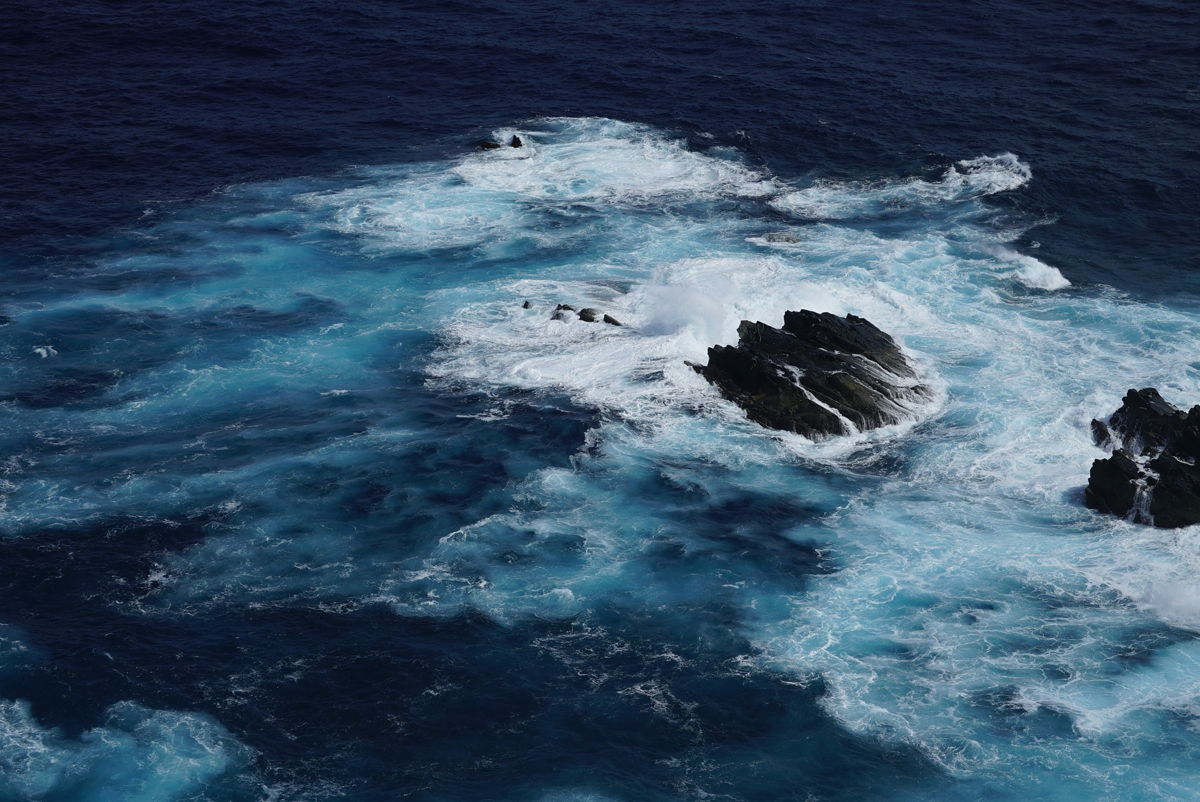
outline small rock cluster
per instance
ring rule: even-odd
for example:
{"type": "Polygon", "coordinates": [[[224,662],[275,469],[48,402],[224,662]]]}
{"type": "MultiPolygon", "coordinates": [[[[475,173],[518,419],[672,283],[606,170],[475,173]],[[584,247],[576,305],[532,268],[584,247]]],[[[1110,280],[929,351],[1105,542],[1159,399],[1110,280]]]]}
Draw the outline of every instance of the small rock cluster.
{"type": "MultiPolygon", "coordinates": [[[[568,320],[567,313],[571,313],[581,321],[590,323],[601,322],[616,326],[624,325],[615,318],[595,308],[586,307],[577,310],[574,306],[560,303],[556,307],[552,316],[552,320],[568,320]]],[[[523,305],[524,309],[531,309],[534,305],[529,301],[525,301],[523,305]]]]}
{"type": "Polygon", "coordinates": [[[1200,404],[1185,413],[1163,399],[1155,388],[1129,390],[1120,408],[1106,420],[1092,420],[1092,429],[1097,445],[1114,450],[1110,458],[1094,460],[1084,498],[1088,507],[1143,523],[1165,528],[1174,528],[1200,523],[1200,469],[1196,466],[1200,455],[1200,404]]]}

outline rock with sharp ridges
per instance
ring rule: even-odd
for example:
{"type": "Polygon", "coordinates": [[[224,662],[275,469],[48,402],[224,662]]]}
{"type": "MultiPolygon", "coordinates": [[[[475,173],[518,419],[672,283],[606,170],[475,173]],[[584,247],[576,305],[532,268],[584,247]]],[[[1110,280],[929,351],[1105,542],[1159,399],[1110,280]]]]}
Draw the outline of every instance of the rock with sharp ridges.
{"type": "Polygon", "coordinates": [[[1142,523],[1167,528],[1175,528],[1200,523],[1200,404],[1186,412],[1165,401],[1154,387],[1128,391],[1120,408],[1106,420],[1092,420],[1092,432],[1098,446],[1115,449],[1110,457],[1093,461],[1085,494],[1087,507],[1142,523]]]}
{"type": "Polygon", "coordinates": [[[760,322],[743,321],[739,328],[739,345],[710,347],[708,365],[699,369],[726,397],[743,408],[751,420],[771,428],[795,432],[811,439],[856,433],[898,423],[934,397],[892,338],[862,317],[799,310],[786,312],[782,330],[760,322]]]}

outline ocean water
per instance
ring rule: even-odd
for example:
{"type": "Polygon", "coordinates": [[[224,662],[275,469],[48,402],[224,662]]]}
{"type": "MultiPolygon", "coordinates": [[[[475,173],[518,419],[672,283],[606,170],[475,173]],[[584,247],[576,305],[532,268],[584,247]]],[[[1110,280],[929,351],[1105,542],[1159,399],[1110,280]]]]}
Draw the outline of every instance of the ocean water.
{"type": "Polygon", "coordinates": [[[625,16],[554,7],[240,5],[21,6],[4,28],[7,59],[36,54],[45,68],[19,71],[1,140],[10,148],[0,255],[0,800],[680,800],[1195,800],[1200,744],[1200,531],[1140,527],[1084,508],[1093,418],[1113,412],[1129,387],[1154,386],[1180,406],[1200,402],[1197,76],[1193,10],[1173,3],[1103,7],[989,6],[969,18],[930,6],[895,15],[813,5],[626,9],[625,16]],[[897,339],[935,395],[899,426],[818,442],[758,427],[689,367],[749,319],[780,325],[785,309],[861,314],[897,339]],[[561,303],[601,309],[622,326],[553,317],[561,303]],[[518,135],[524,147],[477,151],[474,141],[518,135]]]}

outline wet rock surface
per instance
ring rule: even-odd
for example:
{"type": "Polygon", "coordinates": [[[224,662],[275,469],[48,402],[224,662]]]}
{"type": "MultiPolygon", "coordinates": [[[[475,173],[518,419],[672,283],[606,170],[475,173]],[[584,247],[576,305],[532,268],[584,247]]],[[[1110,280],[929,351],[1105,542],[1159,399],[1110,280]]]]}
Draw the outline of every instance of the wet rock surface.
{"type": "Polygon", "coordinates": [[[1098,446],[1114,449],[1110,458],[1094,460],[1085,494],[1087,507],[1167,529],[1200,523],[1200,469],[1196,466],[1200,455],[1200,404],[1186,412],[1165,401],[1154,387],[1128,391],[1120,408],[1106,420],[1092,420],[1092,431],[1098,446]]]}
{"type": "Polygon", "coordinates": [[[786,312],[781,330],[761,322],[743,321],[739,328],[739,343],[735,346],[710,347],[708,366],[693,366],[759,424],[816,439],[855,433],[897,423],[913,416],[913,410],[933,397],[892,338],[862,317],[799,310],[786,312]]]}

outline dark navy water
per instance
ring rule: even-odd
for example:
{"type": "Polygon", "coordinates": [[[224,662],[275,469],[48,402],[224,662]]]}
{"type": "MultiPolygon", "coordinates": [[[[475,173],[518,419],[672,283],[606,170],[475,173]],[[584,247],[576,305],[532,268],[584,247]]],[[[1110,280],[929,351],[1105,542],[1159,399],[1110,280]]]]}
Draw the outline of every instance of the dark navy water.
{"type": "Polygon", "coordinates": [[[1091,459],[1090,418],[1112,412],[1128,387],[1156,386],[1180,406],[1200,402],[1200,15],[1192,3],[612,4],[10,2],[0,19],[0,799],[206,800],[1195,799],[1200,733],[1200,531],[1160,531],[1098,516],[1081,505],[1091,459]],[[796,307],[864,315],[895,336],[937,392],[937,402],[896,428],[820,443],[761,430],[687,367],[749,318],[775,323],[796,307]],[[625,326],[550,319],[556,303],[601,307],[625,326]],[[518,135],[523,148],[474,149],[518,135]]]}

